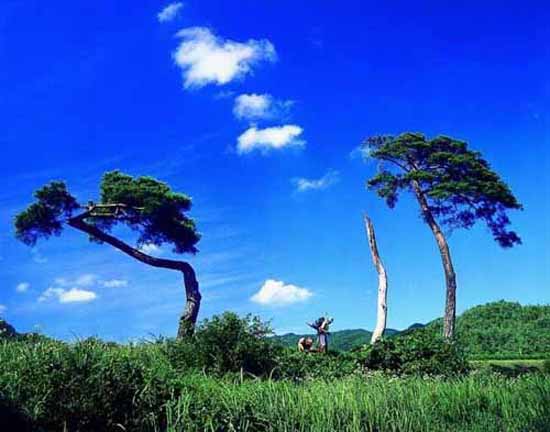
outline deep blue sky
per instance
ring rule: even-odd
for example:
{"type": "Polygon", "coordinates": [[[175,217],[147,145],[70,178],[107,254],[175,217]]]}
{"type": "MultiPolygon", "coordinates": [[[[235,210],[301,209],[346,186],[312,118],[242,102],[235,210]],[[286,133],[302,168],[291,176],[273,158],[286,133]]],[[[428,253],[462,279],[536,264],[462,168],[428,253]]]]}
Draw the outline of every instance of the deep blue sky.
{"type": "MultiPolygon", "coordinates": [[[[430,136],[444,134],[463,139],[479,150],[508,183],[526,210],[511,215],[512,223],[525,244],[511,250],[500,249],[483,226],[452,234],[450,243],[458,276],[458,310],[501,298],[528,303],[550,303],[549,207],[550,195],[549,121],[550,117],[550,10],[545,2],[393,2],[350,1],[334,2],[186,0],[175,19],[160,23],[156,16],[169,2],[146,1],[51,2],[4,0],[0,6],[0,166],[4,180],[0,198],[0,313],[22,331],[37,330],[61,338],[93,335],[120,340],[156,334],[174,335],[184,297],[179,274],[148,268],[105,246],[89,244],[84,235],[67,229],[60,238],[53,238],[33,250],[13,239],[12,217],[32,201],[32,192],[50,179],[64,179],[81,202],[97,198],[97,186],[103,172],[117,168],[134,175],[153,175],[194,198],[193,214],[203,235],[197,256],[188,258],[196,266],[204,297],[201,318],[226,310],[258,314],[272,321],[278,332],[307,330],[303,323],[326,311],[335,317],[334,328],[374,327],[376,276],[371,262],[361,217],[366,210],[375,222],[381,254],[389,273],[389,327],[400,328],[440,316],[444,305],[444,279],[436,246],[428,228],[420,220],[415,202],[405,196],[392,211],[363,186],[377,166],[352,155],[362,139],[372,134],[420,131],[430,136]],[[183,39],[174,36],[181,28],[206,27],[222,41],[269,40],[278,58],[251,64],[251,72],[222,85],[212,83],[185,89],[182,72],[171,56],[183,39]],[[258,128],[297,125],[305,145],[239,154],[236,139],[251,125],[232,114],[236,95],[270,94],[274,100],[294,101],[286,112],[256,121],[258,128]],[[269,278],[310,290],[313,295],[304,302],[283,306],[259,305],[250,299],[269,278]],[[61,303],[59,296],[37,301],[51,287],[58,290],[84,290],[96,293],[94,301],[61,303]],[[297,178],[320,179],[329,172],[338,172],[326,188],[297,191],[297,178]],[[15,291],[21,282],[29,284],[24,293],[15,291]]],[[[170,256],[168,247],[156,252],[170,256]]]]}

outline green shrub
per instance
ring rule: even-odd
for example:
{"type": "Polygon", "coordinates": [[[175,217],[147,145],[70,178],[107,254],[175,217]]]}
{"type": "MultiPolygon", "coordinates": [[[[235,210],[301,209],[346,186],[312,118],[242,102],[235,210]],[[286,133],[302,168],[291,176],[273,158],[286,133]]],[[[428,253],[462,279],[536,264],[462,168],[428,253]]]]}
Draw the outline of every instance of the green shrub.
{"type": "Polygon", "coordinates": [[[542,371],[547,374],[550,374],[550,359],[546,359],[543,363],[542,367],[542,371]]]}
{"type": "Polygon", "coordinates": [[[467,372],[469,367],[465,356],[456,343],[446,341],[438,337],[420,331],[401,338],[393,338],[388,340],[382,339],[370,347],[366,348],[364,366],[370,370],[381,370],[399,374],[434,375],[450,376],[467,372]]]}
{"type": "Polygon", "coordinates": [[[267,323],[262,322],[259,318],[248,315],[242,318],[230,311],[209,320],[204,320],[198,327],[192,342],[197,352],[198,362],[205,370],[220,375],[227,373],[242,371],[257,376],[268,376],[276,365],[276,354],[280,350],[267,336],[273,332],[267,323]]]}
{"type": "Polygon", "coordinates": [[[360,363],[354,354],[349,353],[329,352],[325,354],[317,353],[304,353],[293,350],[287,348],[281,351],[277,358],[277,366],[273,373],[273,378],[282,379],[290,379],[296,381],[308,380],[317,378],[330,379],[336,379],[351,375],[360,371],[361,367],[360,363]]]}

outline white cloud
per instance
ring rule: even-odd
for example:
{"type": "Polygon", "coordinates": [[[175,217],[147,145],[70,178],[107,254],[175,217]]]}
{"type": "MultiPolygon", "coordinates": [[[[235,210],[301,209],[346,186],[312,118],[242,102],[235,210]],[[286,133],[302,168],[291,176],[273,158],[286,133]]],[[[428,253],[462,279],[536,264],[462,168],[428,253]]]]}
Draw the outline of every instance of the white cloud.
{"type": "Polygon", "coordinates": [[[257,129],[255,125],[251,127],[238,137],[237,151],[241,154],[250,152],[256,149],[266,152],[271,149],[278,149],[291,146],[295,146],[299,147],[305,145],[305,141],[297,138],[302,134],[303,130],[301,127],[294,125],[283,125],[285,126],[271,127],[263,129],[257,129]]]}
{"type": "Polygon", "coordinates": [[[5,305],[0,304],[0,314],[2,314],[6,312],[7,308],[5,305]]]}
{"type": "Polygon", "coordinates": [[[166,22],[171,21],[177,17],[181,11],[184,6],[182,2],[174,2],[162,9],[162,11],[157,14],[157,18],[159,22],[166,22]]]}
{"type": "Polygon", "coordinates": [[[47,257],[46,257],[42,255],[37,247],[33,247],[32,249],[31,247],[31,253],[33,261],[39,264],[43,264],[47,262],[48,261],[47,257]]]}
{"type": "Polygon", "coordinates": [[[63,288],[55,287],[50,287],[42,293],[38,300],[39,302],[43,302],[52,299],[57,299],[61,303],[89,302],[94,300],[97,298],[97,294],[95,292],[78,288],[75,287],[67,290],[63,288]]]}
{"type": "Polygon", "coordinates": [[[108,280],[102,281],[102,285],[105,287],[110,288],[114,288],[125,287],[129,284],[127,280],[117,279],[110,279],[112,280],[108,280]]]}
{"type": "Polygon", "coordinates": [[[233,112],[236,118],[241,119],[253,120],[258,119],[267,119],[285,116],[293,104],[293,101],[287,100],[288,101],[277,100],[268,94],[256,94],[242,94],[235,98],[233,112]]]}
{"type": "Polygon", "coordinates": [[[282,281],[267,279],[264,283],[259,291],[251,297],[251,301],[263,305],[282,306],[306,301],[314,294],[306,288],[302,288],[291,284],[286,284],[282,281]]]}
{"type": "Polygon", "coordinates": [[[31,285],[27,282],[20,282],[16,287],[16,292],[21,293],[27,292],[30,286],[31,285]]]}
{"type": "Polygon", "coordinates": [[[78,286],[90,286],[94,284],[97,280],[98,279],[97,275],[93,274],[83,274],[76,279],[74,283],[78,286]]]}
{"type": "Polygon", "coordinates": [[[193,27],[180,30],[176,36],[182,39],[181,43],[173,54],[174,61],[182,70],[185,88],[199,88],[209,84],[223,85],[252,72],[252,66],[262,61],[275,62],[276,54],[273,44],[266,39],[258,40],[251,39],[244,43],[230,40],[225,40],[212,33],[207,27],[193,27]]]}
{"type": "Polygon", "coordinates": [[[161,255],[163,251],[160,247],[156,245],[151,243],[148,243],[143,245],[138,249],[142,252],[148,254],[152,254],[161,255]]]}
{"type": "Polygon", "coordinates": [[[299,178],[293,179],[297,192],[305,192],[311,190],[318,190],[325,189],[339,181],[339,175],[338,171],[331,170],[319,179],[315,179],[299,178]]]}

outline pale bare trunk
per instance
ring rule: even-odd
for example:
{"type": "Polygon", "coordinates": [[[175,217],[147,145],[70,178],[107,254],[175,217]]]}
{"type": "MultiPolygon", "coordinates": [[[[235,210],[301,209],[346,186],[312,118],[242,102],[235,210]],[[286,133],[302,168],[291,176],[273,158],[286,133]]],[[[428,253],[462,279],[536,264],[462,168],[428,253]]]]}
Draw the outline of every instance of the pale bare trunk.
{"type": "Polygon", "coordinates": [[[443,336],[449,340],[454,337],[456,312],[456,277],[453,266],[449,247],[445,237],[432,214],[428,205],[427,200],[418,183],[414,180],[412,184],[424,218],[434,235],[439,249],[445,273],[446,289],[446,298],[443,328],[443,336]]]}
{"type": "Polygon", "coordinates": [[[387,314],[387,289],[388,285],[387,274],[379,255],[375,234],[374,227],[369,217],[365,213],[364,217],[364,221],[373,262],[378,274],[378,286],[377,309],[377,322],[371,338],[371,344],[373,344],[382,337],[386,328],[387,314]]]}
{"type": "Polygon", "coordinates": [[[68,220],[68,224],[73,227],[116,248],[135,259],[146,264],[156,267],[180,271],[183,275],[186,297],[186,305],[180,318],[179,323],[177,338],[180,339],[193,334],[200,306],[201,296],[198,283],[195,272],[191,265],[187,262],[153,257],[141,251],[130,246],[124,242],[102,231],[95,226],[85,222],[86,213],[68,220]]]}

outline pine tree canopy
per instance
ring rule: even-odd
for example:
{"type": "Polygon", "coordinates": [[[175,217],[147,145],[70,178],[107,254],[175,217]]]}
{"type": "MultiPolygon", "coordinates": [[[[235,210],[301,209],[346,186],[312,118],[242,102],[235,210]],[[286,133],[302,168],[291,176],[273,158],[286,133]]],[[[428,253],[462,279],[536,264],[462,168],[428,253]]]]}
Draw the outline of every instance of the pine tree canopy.
{"type": "MultiPolygon", "coordinates": [[[[135,246],[140,247],[147,243],[159,246],[165,243],[173,244],[175,253],[197,252],[195,245],[200,239],[194,221],[184,214],[191,209],[191,198],[184,194],[173,192],[167,184],[150,177],[133,177],[118,171],[104,173],[101,183],[100,203],[89,202],[84,207],[70,194],[65,183],[61,181],[50,182],[34,193],[36,201],[15,217],[16,238],[29,245],[33,245],[41,238],[48,238],[53,235],[60,235],[64,224],[76,216],[88,224],[95,226],[105,232],[109,232],[117,225],[125,225],[138,234],[135,246]]],[[[90,239],[94,241],[100,241],[95,237],[90,239]]]]}
{"type": "Polygon", "coordinates": [[[425,197],[432,215],[441,223],[451,230],[455,228],[471,228],[478,219],[485,221],[495,240],[503,247],[511,247],[522,242],[514,231],[507,230],[510,221],[506,214],[507,209],[522,209],[522,205],[516,200],[510,189],[490,167],[488,162],[484,160],[479,152],[470,150],[465,142],[444,136],[438,136],[430,140],[420,133],[404,133],[398,136],[375,136],[366,140],[363,145],[364,155],[381,161],[379,172],[367,182],[367,187],[376,191],[379,196],[384,199],[391,209],[396,205],[400,189],[407,189],[413,192],[416,184],[420,193],[425,197]]]}

